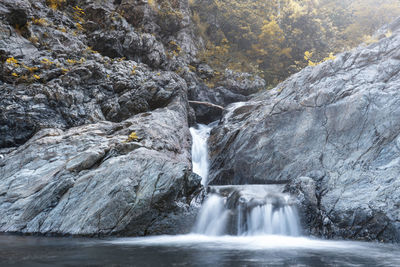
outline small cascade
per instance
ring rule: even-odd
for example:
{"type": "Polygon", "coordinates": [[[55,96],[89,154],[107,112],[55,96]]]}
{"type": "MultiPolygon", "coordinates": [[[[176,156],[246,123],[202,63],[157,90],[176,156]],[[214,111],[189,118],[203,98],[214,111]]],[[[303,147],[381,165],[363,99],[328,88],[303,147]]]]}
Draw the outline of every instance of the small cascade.
{"type": "MultiPolygon", "coordinates": [[[[212,186],[208,187],[208,196],[204,202],[199,214],[193,231],[198,234],[214,236],[225,235],[253,236],[262,235],[276,235],[299,236],[301,231],[296,207],[294,202],[289,195],[283,193],[284,185],[229,185],[227,186],[212,186]]],[[[193,138],[192,155],[193,172],[202,177],[202,185],[206,188],[208,181],[208,173],[209,169],[207,141],[211,130],[215,123],[208,125],[203,125],[199,124],[196,128],[189,128],[193,138]]]]}
{"type": "Polygon", "coordinates": [[[284,196],[284,202],[278,203],[272,203],[276,200],[269,201],[265,204],[256,206],[251,209],[238,208],[238,227],[237,231],[238,235],[266,235],[264,234],[274,235],[300,236],[300,231],[296,207],[292,205],[288,202],[288,196],[284,196]]]}
{"type": "Polygon", "coordinates": [[[224,234],[229,213],[227,209],[225,208],[224,199],[216,195],[210,195],[203,205],[194,229],[194,233],[216,236],[224,234]]]}
{"type": "Polygon", "coordinates": [[[246,236],[269,235],[277,235],[300,236],[300,229],[297,210],[292,200],[289,195],[276,191],[276,186],[260,185],[250,185],[248,186],[236,186],[214,187],[211,190],[212,192],[202,206],[194,232],[207,235],[239,235],[246,236]],[[260,195],[261,191],[265,193],[260,195]],[[257,194],[256,198],[253,193],[257,194]]]}
{"type": "Polygon", "coordinates": [[[211,130],[215,123],[212,123],[208,125],[198,124],[197,127],[191,127],[190,130],[192,137],[192,158],[193,172],[197,174],[202,178],[201,184],[206,187],[208,176],[209,167],[208,156],[208,152],[207,141],[211,130]]]}

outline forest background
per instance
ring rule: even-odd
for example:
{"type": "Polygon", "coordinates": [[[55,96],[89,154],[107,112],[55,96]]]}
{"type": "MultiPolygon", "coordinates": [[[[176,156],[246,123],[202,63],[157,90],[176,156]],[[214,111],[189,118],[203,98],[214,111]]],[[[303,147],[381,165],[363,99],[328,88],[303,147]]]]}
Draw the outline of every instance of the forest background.
{"type": "MultiPolygon", "coordinates": [[[[314,65],[326,60],[333,59],[335,54],[355,47],[361,43],[369,44],[377,41],[377,37],[373,35],[379,28],[400,16],[400,0],[266,0],[190,0],[193,20],[197,26],[197,33],[205,41],[206,49],[201,55],[201,59],[221,73],[227,68],[238,71],[254,73],[265,79],[271,88],[292,74],[309,65],[314,65]]],[[[392,33],[386,32],[387,37],[392,33]]]]}

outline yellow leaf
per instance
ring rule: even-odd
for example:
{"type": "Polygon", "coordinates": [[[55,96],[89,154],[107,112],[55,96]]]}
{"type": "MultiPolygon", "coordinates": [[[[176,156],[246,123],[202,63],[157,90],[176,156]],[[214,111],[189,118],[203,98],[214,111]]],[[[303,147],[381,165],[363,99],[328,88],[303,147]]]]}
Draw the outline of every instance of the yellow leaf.
{"type": "Polygon", "coordinates": [[[13,57],[9,57],[11,58],[7,58],[6,63],[16,65],[18,64],[18,60],[17,60],[13,57]]]}
{"type": "Polygon", "coordinates": [[[132,132],[128,137],[129,138],[125,141],[128,142],[132,141],[136,141],[138,140],[138,136],[137,136],[136,132],[132,132]]]}

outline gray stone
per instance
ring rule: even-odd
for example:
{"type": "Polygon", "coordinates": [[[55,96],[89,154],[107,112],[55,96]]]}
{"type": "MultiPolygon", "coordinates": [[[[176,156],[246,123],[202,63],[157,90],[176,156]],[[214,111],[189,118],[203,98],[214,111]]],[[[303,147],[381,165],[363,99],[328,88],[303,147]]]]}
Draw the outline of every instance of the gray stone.
{"type": "Polygon", "coordinates": [[[159,13],[145,1],[66,1],[53,10],[43,1],[24,0],[12,1],[7,0],[0,2],[0,126],[0,232],[9,232],[70,235],[144,235],[189,232],[199,205],[192,203],[201,188],[199,177],[191,172],[190,139],[188,121],[187,82],[176,73],[194,59],[197,51],[187,1],[180,1],[174,9],[182,14],[181,21],[169,20],[176,25],[173,32],[163,32],[159,13]],[[180,54],[169,58],[173,42],[182,49],[180,54]],[[133,131],[138,138],[128,138],[133,131]],[[16,64],[5,60],[14,57],[16,64]]]}
{"type": "Polygon", "coordinates": [[[177,221],[187,222],[193,220],[197,209],[189,205],[200,187],[200,177],[191,173],[190,146],[190,135],[187,125],[185,99],[179,96],[166,107],[147,114],[139,114],[121,123],[102,122],[78,127],[63,131],[56,129],[47,129],[40,131],[24,145],[4,152],[4,158],[0,168],[0,232],[12,232],[92,236],[97,235],[141,235],[175,233],[184,233],[190,230],[177,221]],[[131,132],[136,132],[139,139],[129,141],[128,137],[131,132]]]}
{"type": "MultiPolygon", "coordinates": [[[[201,80],[196,79],[196,83],[192,86],[189,86],[189,99],[192,100],[210,103],[225,107],[232,103],[244,101],[250,99],[250,95],[255,93],[265,88],[265,81],[258,76],[247,73],[241,73],[230,70],[226,70],[223,76],[216,84],[216,88],[210,88],[204,84],[201,80]]],[[[207,124],[221,118],[221,109],[215,109],[211,106],[194,104],[190,104],[194,109],[196,116],[198,122],[207,124]]],[[[199,64],[197,71],[198,75],[204,79],[217,79],[214,76],[214,72],[211,67],[205,64],[199,64]]]]}
{"type": "Polygon", "coordinates": [[[335,60],[326,62],[314,67],[309,67],[294,75],[271,91],[263,92],[254,97],[250,101],[236,104],[228,107],[220,124],[213,130],[209,141],[211,163],[210,180],[211,184],[237,184],[288,183],[310,210],[306,227],[312,234],[334,237],[371,240],[400,241],[400,214],[399,210],[400,196],[399,166],[400,152],[398,144],[400,129],[399,89],[400,77],[400,63],[399,59],[400,35],[399,23],[389,26],[393,30],[393,35],[369,46],[363,45],[349,52],[339,54],[335,60]],[[310,176],[314,182],[308,179],[307,185],[302,176],[310,176]]]}

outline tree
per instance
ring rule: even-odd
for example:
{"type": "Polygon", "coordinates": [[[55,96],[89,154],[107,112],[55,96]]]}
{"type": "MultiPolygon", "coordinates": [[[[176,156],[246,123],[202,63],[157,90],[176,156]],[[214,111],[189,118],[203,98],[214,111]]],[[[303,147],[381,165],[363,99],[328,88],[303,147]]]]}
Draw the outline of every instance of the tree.
{"type": "Polygon", "coordinates": [[[254,72],[260,75],[273,85],[312,62],[318,62],[333,58],[332,53],[337,53],[355,46],[368,38],[380,27],[400,15],[400,7],[399,0],[276,0],[272,1],[256,0],[192,0],[191,3],[194,17],[200,32],[207,44],[207,50],[204,54],[204,60],[217,69],[229,68],[240,71],[254,72]],[[305,59],[304,52],[309,52],[310,58],[305,59]]]}

